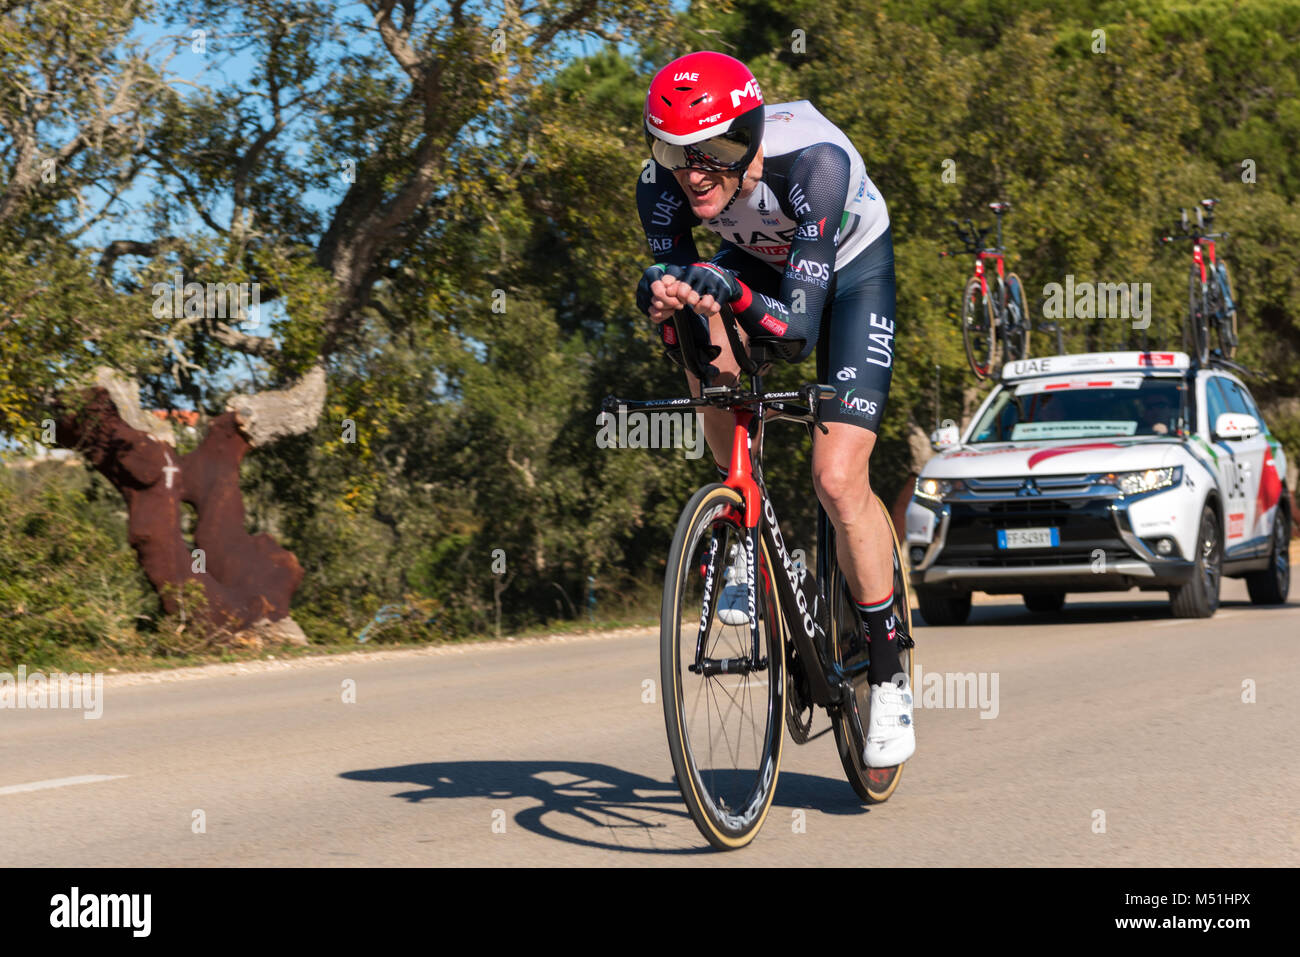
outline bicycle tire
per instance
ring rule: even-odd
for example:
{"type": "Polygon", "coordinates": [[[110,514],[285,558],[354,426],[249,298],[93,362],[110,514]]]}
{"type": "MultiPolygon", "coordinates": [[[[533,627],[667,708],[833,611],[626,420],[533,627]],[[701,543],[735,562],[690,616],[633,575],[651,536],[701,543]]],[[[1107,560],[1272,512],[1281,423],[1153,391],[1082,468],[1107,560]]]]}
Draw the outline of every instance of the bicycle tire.
{"type": "Polygon", "coordinates": [[[1005,361],[1013,361],[1029,357],[1031,327],[1023,292],[1023,285],[1017,273],[1011,272],[1006,275],[1006,314],[1010,317],[1009,322],[1012,334],[1004,338],[1005,361]]]}
{"type": "Polygon", "coordinates": [[[1205,301],[1205,292],[1202,287],[1199,268],[1193,267],[1189,274],[1189,312],[1188,316],[1190,343],[1199,365],[1206,365],[1209,357],[1209,335],[1207,305],[1205,301]]]}
{"type": "MultiPolygon", "coordinates": [[[[878,804],[887,801],[897,788],[905,763],[886,768],[868,768],[853,743],[853,736],[848,726],[849,716],[841,710],[832,719],[838,755],[849,783],[857,795],[867,804],[878,804]]],[[[843,576],[839,571],[834,549],[834,532],[825,518],[827,528],[823,539],[829,546],[830,596],[832,615],[831,647],[838,663],[843,664],[845,644],[840,638],[849,629],[849,634],[861,632],[860,616],[852,604],[843,576]]],[[[879,497],[873,495],[891,532],[893,563],[894,614],[904,626],[905,635],[912,635],[911,600],[906,568],[891,517],[879,497]]],[[[899,648],[900,665],[912,685],[916,659],[914,647],[899,648]]],[[[870,719],[870,688],[865,682],[858,693],[858,704],[865,731],[870,719]]]]}
{"type": "Polygon", "coordinates": [[[984,296],[979,280],[973,276],[967,284],[963,293],[962,324],[962,335],[969,366],[978,380],[984,380],[992,374],[996,341],[996,334],[991,300],[984,296]]]}
{"type": "Polygon", "coordinates": [[[1216,283],[1219,307],[1216,311],[1220,318],[1219,331],[1220,353],[1227,359],[1232,359],[1239,343],[1238,330],[1238,319],[1235,301],[1230,311],[1226,304],[1232,300],[1230,280],[1226,263],[1219,259],[1216,264],[1217,279],[1216,283]]]}
{"type": "Polygon", "coordinates": [[[785,660],[779,598],[772,584],[770,557],[761,541],[753,578],[763,584],[753,595],[768,665],[764,671],[703,676],[687,670],[693,662],[700,620],[707,620],[706,657],[732,657],[716,653],[734,649],[745,655],[750,649],[749,626],[723,625],[716,614],[717,602],[708,603],[708,586],[700,572],[701,548],[723,549],[717,560],[726,562],[727,539],[742,540],[747,533],[739,520],[744,508],[739,493],[718,483],[699,489],[683,510],[674,535],[667,565],[661,615],[660,665],[666,731],[677,783],[687,809],[700,832],[713,847],[725,851],[748,845],[761,827],[775,794],[782,752],[785,684],[785,660]],[[753,687],[762,687],[754,675],[765,677],[766,696],[757,717],[750,719],[751,728],[745,728],[744,705],[753,687]],[[714,707],[719,693],[731,702],[725,714],[716,709],[726,755],[715,756],[714,707]],[[725,729],[733,711],[737,711],[735,750],[725,729]],[[701,581],[705,590],[697,598],[690,585],[701,581]],[[752,751],[744,747],[741,731],[755,745],[752,751]],[[717,768],[718,761],[730,759],[734,766],[717,768]],[[757,734],[760,721],[763,725],[761,744],[757,734]],[[690,660],[682,660],[684,643],[690,660]],[[721,533],[722,545],[714,544],[721,533]]]}

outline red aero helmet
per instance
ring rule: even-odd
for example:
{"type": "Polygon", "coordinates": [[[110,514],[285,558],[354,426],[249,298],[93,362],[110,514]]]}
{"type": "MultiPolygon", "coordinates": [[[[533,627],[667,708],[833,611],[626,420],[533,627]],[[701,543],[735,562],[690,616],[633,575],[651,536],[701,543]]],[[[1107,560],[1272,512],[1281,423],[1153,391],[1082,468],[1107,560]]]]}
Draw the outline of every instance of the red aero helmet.
{"type": "Polygon", "coordinates": [[[757,82],[745,64],[723,53],[704,51],[681,56],[660,70],[651,81],[643,113],[647,139],[655,159],[666,168],[742,169],[749,165],[761,144],[764,122],[763,97],[757,82]]]}

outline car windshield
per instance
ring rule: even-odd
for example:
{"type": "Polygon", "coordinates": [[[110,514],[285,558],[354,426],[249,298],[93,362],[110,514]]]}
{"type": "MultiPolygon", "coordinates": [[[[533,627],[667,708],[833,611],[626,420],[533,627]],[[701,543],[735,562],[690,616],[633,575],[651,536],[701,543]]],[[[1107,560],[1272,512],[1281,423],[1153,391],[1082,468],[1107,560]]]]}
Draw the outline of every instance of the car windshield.
{"type": "Polygon", "coordinates": [[[971,433],[971,443],[1088,438],[1102,436],[1154,436],[1178,434],[1182,416],[1184,386],[1181,379],[1134,375],[1061,376],[1004,384],[971,433]]]}

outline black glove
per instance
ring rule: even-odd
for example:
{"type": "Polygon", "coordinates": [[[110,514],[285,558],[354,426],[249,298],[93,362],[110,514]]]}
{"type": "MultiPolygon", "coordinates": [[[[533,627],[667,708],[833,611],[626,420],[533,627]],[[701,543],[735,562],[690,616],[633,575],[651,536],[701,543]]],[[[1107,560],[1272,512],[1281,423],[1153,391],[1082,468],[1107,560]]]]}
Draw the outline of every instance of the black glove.
{"type": "Polygon", "coordinates": [[[636,290],[636,302],[638,309],[648,315],[652,300],[651,285],[665,275],[669,275],[681,280],[684,270],[678,265],[658,263],[645,270],[636,290]]]}
{"type": "Polygon", "coordinates": [[[732,273],[712,263],[697,262],[686,269],[679,278],[701,296],[711,295],[718,304],[729,304],[742,296],[741,284],[732,273]]]}

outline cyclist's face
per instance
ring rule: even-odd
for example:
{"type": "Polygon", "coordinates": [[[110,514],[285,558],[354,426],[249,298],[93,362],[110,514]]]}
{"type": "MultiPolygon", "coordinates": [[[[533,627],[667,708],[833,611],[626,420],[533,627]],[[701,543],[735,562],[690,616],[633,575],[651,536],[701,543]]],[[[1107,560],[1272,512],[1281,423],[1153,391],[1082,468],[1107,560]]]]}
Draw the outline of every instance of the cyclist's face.
{"type": "Polygon", "coordinates": [[[745,179],[742,183],[742,170],[716,171],[693,168],[674,170],[673,174],[687,197],[693,214],[702,220],[708,220],[718,216],[736,192],[738,185],[743,186],[739,194],[743,197],[749,194],[762,176],[763,162],[763,150],[760,148],[747,170],[743,171],[745,179]]]}
{"type": "Polygon", "coordinates": [[[718,216],[734,193],[741,178],[741,171],[711,171],[694,168],[674,170],[674,175],[688,199],[692,213],[702,220],[708,220],[718,216]]]}

